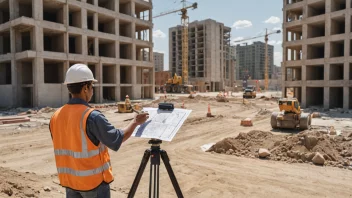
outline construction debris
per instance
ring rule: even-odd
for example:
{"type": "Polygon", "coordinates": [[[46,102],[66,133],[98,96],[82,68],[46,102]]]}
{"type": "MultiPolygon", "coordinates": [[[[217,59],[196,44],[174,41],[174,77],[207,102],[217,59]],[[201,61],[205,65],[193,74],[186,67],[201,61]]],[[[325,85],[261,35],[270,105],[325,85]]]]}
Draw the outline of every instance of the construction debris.
{"type": "Polygon", "coordinates": [[[0,125],[5,124],[12,124],[17,123],[28,122],[31,120],[28,117],[18,116],[14,117],[1,117],[0,120],[0,125]]]}
{"type": "Polygon", "coordinates": [[[352,132],[346,132],[340,136],[330,136],[317,131],[305,131],[292,135],[273,135],[272,133],[268,132],[254,130],[247,133],[241,133],[236,137],[225,138],[211,147],[207,152],[212,152],[228,154],[229,148],[233,150],[232,154],[237,156],[244,155],[248,157],[253,156],[259,157],[264,156],[268,159],[278,161],[284,161],[290,163],[295,163],[299,162],[303,163],[307,163],[311,162],[317,165],[337,166],[342,166],[342,168],[349,168],[352,157],[352,149],[350,149],[352,144],[352,139],[348,137],[352,132]],[[267,148],[268,152],[264,148],[267,148]]]}

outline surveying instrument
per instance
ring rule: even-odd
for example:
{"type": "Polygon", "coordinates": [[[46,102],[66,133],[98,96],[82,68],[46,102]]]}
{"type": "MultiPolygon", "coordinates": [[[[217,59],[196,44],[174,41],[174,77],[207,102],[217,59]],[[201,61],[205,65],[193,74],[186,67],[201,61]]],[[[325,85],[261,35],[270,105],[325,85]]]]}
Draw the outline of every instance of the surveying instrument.
{"type": "MultiPolygon", "coordinates": [[[[184,198],[172,168],[169,162],[170,162],[169,158],[165,150],[160,149],[160,146],[163,140],[153,138],[148,141],[148,144],[151,144],[151,148],[145,150],[142,160],[135,178],[127,198],[133,198],[135,194],[140,181],[144,171],[150,158],[150,167],[149,190],[149,198],[159,198],[159,174],[160,158],[161,158],[165,166],[174,188],[176,192],[178,198],[184,198]]],[[[165,103],[159,103],[159,109],[164,110],[173,110],[174,108],[173,104],[165,103]]]]}

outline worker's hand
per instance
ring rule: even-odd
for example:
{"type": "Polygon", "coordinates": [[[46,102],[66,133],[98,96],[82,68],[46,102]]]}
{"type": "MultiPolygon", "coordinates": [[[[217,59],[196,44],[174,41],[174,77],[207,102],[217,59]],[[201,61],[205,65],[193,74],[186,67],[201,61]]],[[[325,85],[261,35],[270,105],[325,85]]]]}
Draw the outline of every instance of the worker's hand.
{"type": "Polygon", "coordinates": [[[134,119],[134,124],[139,125],[140,125],[146,122],[147,119],[148,121],[149,115],[148,113],[140,113],[142,114],[137,114],[134,119]]]}

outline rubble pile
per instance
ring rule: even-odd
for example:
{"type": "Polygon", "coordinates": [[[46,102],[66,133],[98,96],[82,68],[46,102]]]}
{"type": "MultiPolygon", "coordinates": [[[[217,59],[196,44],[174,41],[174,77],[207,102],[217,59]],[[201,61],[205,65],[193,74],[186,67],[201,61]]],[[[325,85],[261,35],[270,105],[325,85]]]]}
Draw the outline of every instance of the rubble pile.
{"type": "Polygon", "coordinates": [[[289,163],[309,163],[319,165],[324,165],[352,169],[350,162],[352,159],[352,131],[344,131],[339,135],[330,135],[316,130],[308,131],[303,131],[297,134],[285,135],[275,135],[269,132],[254,130],[247,133],[241,133],[236,137],[226,138],[212,146],[207,152],[214,152],[224,154],[257,158],[263,158],[278,161],[283,161],[289,163]]]}

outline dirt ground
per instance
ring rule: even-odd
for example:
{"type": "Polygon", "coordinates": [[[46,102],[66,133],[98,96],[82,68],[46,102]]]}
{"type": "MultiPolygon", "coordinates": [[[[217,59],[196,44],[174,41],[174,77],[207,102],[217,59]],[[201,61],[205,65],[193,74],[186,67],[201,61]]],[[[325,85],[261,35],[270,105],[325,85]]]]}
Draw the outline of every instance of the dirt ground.
{"type": "MultiPolygon", "coordinates": [[[[186,109],[191,109],[192,113],[171,142],[163,142],[161,148],[167,151],[170,158],[172,167],[185,197],[203,198],[208,197],[352,197],[352,172],[348,167],[342,168],[330,166],[318,166],[307,163],[291,163],[275,160],[264,160],[243,155],[230,155],[213,152],[203,152],[202,146],[219,142],[227,138],[231,138],[253,130],[269,132],[275,135],[286,136],[298,133],[300,131],[284,130],[272,130],[270,123],[271,112],[279,110],[275,100],[260,99],[260,94],[254,99],[247,99],[244,105],[240,94],[234,94],[227,103],[217,103],[214,97],[217,93],[208,93],[203,96],[197,95],[195,99],[189,99],[184,95],[169,95],[167,101],[172,101],[178,109],[184,101],[186,109]],[[240,120],[244,118],[252,118],[254,126],[250,127],[240,127],[240,120]],[[213,118],[206,118],[208,104],[210,104],[213,118]]],[[[31,117],[31,122],[19,124],[0,125],[0,197],[58,197],[65,197],[65,190],[58,185],[52,144],[48,127],[48,123],[54,109],[47,109],[35,114],[25,114],[31,117]]],[[[149,148],[148,139],[143,139],[132,137],[116,152],[110,151],[115,181],[111,184],[112,192],[112,197],[126,197],[139,167],[144,151],[149,148]]],[[[332,125],[339,132],[351,131],[351,113],[340,110],[325,111],[313,108],[306,111],[321,111],[322,118],[315,118],[312,123],[314,128],[323,130],[332,125]]],[[[173,187],[163,164],[160,165],[160,197],[176,197],[173,187]]],[[[122,114],[116,113],[116,107],[101,109],[111,123],[119,127],[127,125],[126,119],[132,118],[134,114],[122,114]]],[[[134,197],[148,197],[149,187],[149,163],[134,197]]],[[[26,112],[26,108],[1,112],[3,116],[14,113],[26,112]]],[[[155,106],[164,99],[160,99],[156,101],[143,101],[144,106],[155,106]]],[[[266,96],[275,96],[281,93],[267,93],[266,96]]]]}

